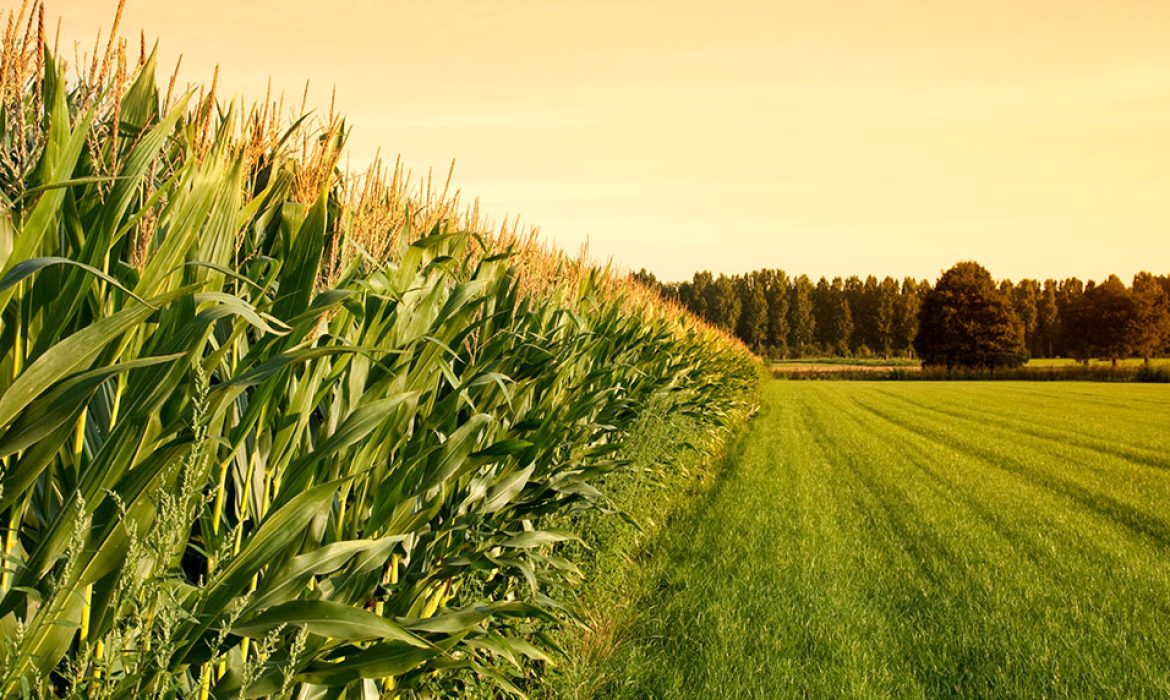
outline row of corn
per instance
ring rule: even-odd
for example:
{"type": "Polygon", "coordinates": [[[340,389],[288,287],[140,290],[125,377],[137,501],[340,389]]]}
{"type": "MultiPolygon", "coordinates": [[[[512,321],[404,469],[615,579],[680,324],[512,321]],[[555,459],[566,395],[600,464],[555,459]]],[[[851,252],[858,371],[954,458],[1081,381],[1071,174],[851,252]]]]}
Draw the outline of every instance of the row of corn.
{"type": "Polygon", "coordinates": [[[519,694],[507,668],[552,662],[538,622],[572,619],[556,594],[577,582],[577,569],[556,547],[574,534],[546,527],[549,516],[608,505],[599,484],[623,463],[614,453],[645,406],[664,397],[717,431],[741,410],[757,374],[753,359],[742,347],[606,270],[539,248],[506,229],[492,234],[435,187],[409,193],[399,171],[351,176],[337,168],[346,130],[339,118],[290,123],[270,101],[247,110],[205,94],[158,88],[154,56],[111,39],[104,53],[68,69],[45,41],[41,14],[26,6],[9,18],[0,77],[0,537],[0,697],[405,697],[466,673],[519,694]]]}

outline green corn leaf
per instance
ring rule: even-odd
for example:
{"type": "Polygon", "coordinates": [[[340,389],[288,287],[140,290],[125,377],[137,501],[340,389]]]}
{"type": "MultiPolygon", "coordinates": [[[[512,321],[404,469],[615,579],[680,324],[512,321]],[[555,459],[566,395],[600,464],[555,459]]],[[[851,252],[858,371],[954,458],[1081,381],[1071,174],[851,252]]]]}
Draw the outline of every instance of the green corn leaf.
{"type": "Polygon", "coordinates": [[[523,491],[536,467],[534,463],[524,469],[507,474],[493,486],[478,509],[479,512],[484,514],[493,513],[508,505],[518,495],[523,491]]]}
{"type": "Polygon", "coordinates": [[[434,617],[424,619],[402,620],[403,626],[414,631],[423,632],[449,634],[455,634],[468,631],[475,628],[492,615],[492,608],[485,605],[478,605],[466,609],[441,614],[434,617]]]}
{"type": "Polygon", "coordinates": [[[422,649],[402,643],[382,643],[356,653],[339,662],[314,664],[297,676],[298,680],[317,685],[329,687],[343,686],[361,679],[371,679],[390,678],[401,675],[417,668],[429,659],[439,656],[440,652],[430,649],[422,649]]]}
{"type": "Polygon", "coordinates": [[[194,290],[182,289],[151,300],[151,305],[137,304],[94,323],[59,342],[32,363],[0,397],[0,428],[9,425],[18,413],[39,397],[54,383],[92,362],[95,358],[95,353],[109,343],[140,324],[159,308],[194,290]]]}
{"type": "Polygon", "coordinates": [[[335,497],[339,482],[330,482],[309,489],[295,496],[264,521],[254,535],[250,537],[245,548],[208,582],[199,614],[200,621],[189,635],[186,644],[174,659],[181,660],[192,650],[203,632],[222,615],[228,603],[243,591],[249,579],[262,568],[303,538],[305,529],[311,520],[335,497]]]}
{"type": "Polygon", "coordinates": [[[153,308],[152,304],[125,287],[116,279],[102,271],[87,264],[61,257],[42,257],[22,261],[13,266],[0,280],[0,293],[8,289],[42,269],[54,265],[66,265],[75,267],[85,271],[99,278],[125,293],[137,301],[153,308]]]}
{"type": "Polygon", "coordinates": [[[257,636],[283,625],[305,629],[311,633],[336,640],[347,641],[386,640],[402,642],[421,649],[433,648],[430,644],[390,619],[345,604],[322,600],[301,600],[289,602],[270,608],[255,616],[233,625],[233,632],[240,635],[257,636]]]}
{"type": "Polygon", "coordinates": [[[492,416],[478,413],[454,431],[443,444],[434,467],[428,474],[422,485],[423,490],[429,489],[465,470],[470,469],[472,465],[468,459],[483,429],[493,421],[492,416]]]}
{"type": "Polygon", "coordinates": [[[285,237],[290,243],[287,260],[282,267],[278,282],[280,296],[273,308],[273,314],[280,318],[290,319],[308,306],[317,282],[321,257],[324,251],[328,196],[326,192],[322,192],[306,217],[296,230],[286,229],[285,237]]]}
{"type": "Polygon", "coordinates": [[[141,358],[85,372],[62,383],[33,402],[9,429],[0,434],[0,457],[5,457],[35,444],[50,434],[58,427],[75,420],[98,387],[104,382],[117,374],[135,369],[174,361],[184,356],[182,353],[162,356],[141,358]]]}

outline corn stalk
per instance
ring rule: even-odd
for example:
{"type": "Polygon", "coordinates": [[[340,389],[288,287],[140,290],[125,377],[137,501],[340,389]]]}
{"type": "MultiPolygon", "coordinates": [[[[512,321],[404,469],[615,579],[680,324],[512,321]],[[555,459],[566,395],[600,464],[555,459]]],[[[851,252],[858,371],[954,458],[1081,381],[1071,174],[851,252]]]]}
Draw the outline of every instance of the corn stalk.
{"type": "Polygon", "coordinates": [[[0,142],[0,434],[3,577],[0,581],[0,697],[305,696],[331,689],[335,698],[393,690],[403,694],[470,672],[520,694],[498,664],[551,661],[532,621],[563,622],[573,618],[554,595],[576,581],[575,567],[555,553],[574,534],[545,527],[551,515],[607,505],[599,480],[625,465],[614,456],[640,412],[663,395],[716,431],[742,410],[756,377],[756,361],[740,346],[612,272],[540,247],[513,230],[489,231],[444,195],[410,193],[398,173],[351,176],[336,169],[347,131],[339,119],[278,125],[267,102],[245,113],[216,103],[213,93],[161,99],[151,54],[133,71],[105,69],[71,80],[43,42],[13,29],[5,39],[0,142]]]}

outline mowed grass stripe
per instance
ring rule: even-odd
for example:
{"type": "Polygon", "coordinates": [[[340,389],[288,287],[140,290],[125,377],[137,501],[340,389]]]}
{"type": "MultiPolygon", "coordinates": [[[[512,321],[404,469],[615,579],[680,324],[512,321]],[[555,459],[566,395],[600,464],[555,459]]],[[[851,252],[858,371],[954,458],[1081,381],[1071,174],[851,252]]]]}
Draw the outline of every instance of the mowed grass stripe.
{"type": "MultiPolygon", "coordinates": [[[[833,431],[827,438],[845,443],[842,459],[851,459],[882,466],[879,473],[894,481],[893,488],[912,489],[919,485],[929,486],[933,496],[954,503],[959,518],[966,527],[985,525],[1009,547],[1019,547],[1019,537],[1035,532],[1034,523],[1017,523],[1001,514],[1018,509],[1023,502],[1047,495],[1040,486],[1023,479],[1015,488],[1005,489],[988,478],[986,471],[992,466],[984,463],[972,464],[970,456],[931,436],[925,436],[896,423],[888,424],[880,417],[832,400],[844,396],[826,396],[820,415],[834,415],[838,425],[847,421],[859,426],[863,438],[843,435],[840,430],[833,431]],[[883,447],[893,446],[898,453],[893,459],[875,459],[874,444],[883,447]]],[[[918,501],[907,494],[899,500],[906,502],[918,501]]],[[[1037,575],[1045,575],[1045,571],[1036,571],[1037,575]]]]}
{"type": "MultiPolygon", "coordinates": [[[[882,607],[899,628],[894,636],[906,657],[917,660],[910,666],[918,689],[927,696],[951,693],[965,676],[985,678],[981,668],[999,668],[1010,660],[1010,653],[977,624],[954,628],[946,621],[961,618],[981,623],[997,578],[1026,592],[1029,599],[1046,586],[1030,586],[1040,575],[1017,562],[1010,543],[981,513],[966,512],[962,507],[937,508],[938,502],[953,504],[952,496],[930,479],[922,479],[923,465],[915,460],[900,440],[891,440],[889,430],[864,416],[831,410],[817,410],[824,436],[838,446],[833,462],[844,466],[874,494],[880,518],[876,518],[868,536],[892,540],[894,552],[906,555],[888,558],[878,582],[886,584],[868,592],[874,604],[882,607]],[[926,658],[921,655],[923,648],[932,650],[926,658]]],[[[981,688],[979,694],[1002,691],[1000,682],[981,688]]]]}
{"type": "MultiPolygon", "coordinates": [[[[883,394],[885,383],[775,382],[766,389],[765,405],[739,455],[701,509],[672,529],[648,567],[656,592],[640,603],[644,614],[601,672],[610,679],[596,697],[1129,697],[1167,694],[1170,684],[1170,565],[1157,541],[1066,493],[1073,485],[1096,497],[1129,504],[1135,494],[1118,494],[1099,480],[1094,490],[1080,480],[1089,467],[1052,450],[1077,448],[971,419],[943,415],[925,408],[972,400],[961,384],[920,385],[901,402],[883,394]]],[[[1104,474],[1114,471],[1124,492],[1131,474],[1142,472],[1164,491],[1170,475],[1083,448],[1078,453],[1104,474]]],[[[1058,386],[1036,384],[1038,417],[1070,400],[1058,386]]],[[[1107,424],[1116,415],[1102,402],[1089,426],[1107,424]]],[[[1137,387],[1110,386],[1120,403],[1137,387]]],[[[1011,386],[1012,395],[1027,394],[1027,388],[1011,386]]]]}
{"type": "MultiPolygon", "coordinates": [[[[1080,552],[1071,574],[1073,581],[1080,575],[1082,563],[1088,563],[1123,576],[1141,569],[1132,567],[1135,560],[1145,563],[1160,561],[1166,555],[1168,526],[1163,518],[1139,509],[1108,493],[1088,489],[1069,479],[1062,479],[1020,463],[1005,460],[999,463],[985,458],[971,461],[971,467],[981,464],[997,469],[1006,469],[1010,474],[1051,492],[1052,498],[1040,498],[1030,495],[1025,505],[1015,504],[994,506],[997,510],[1016,509],[1026,518],[1030,510],[1038,517],[1026,526],[1044,536],[1040,546],[1046,545],[1055,553],[1080,552]]],[[[979,477],[989,483],[1001,485],[1005,492],[1026,488],[1025,484],[984,474],[979,477]]],[[[1110,587],[1100,593],[1106,597],[1114,595],[1117,589],[1110,587]]],[[[1031,538],[1022,535],[1018,543],[1026,547],[1031,538]]],[[[1068,557],[1061,557],[1051,565],[1058,568],[1068,557]]],[[[1136,596],[1146,593],[1139,585],[1136,596]]],[[[1065,469],[1069,474],[1076,474],[1077,469],[1065,469]]]]}
{"type": "MultiPolygon", "coordinates": [[[[1136,555],[1141,564],[1160,563],[1159,552],[1136,542],[1115,524],[1093,517],[1069,518],[1068,505],[1062,498],[1036,491],[1037,484],[1013,483],[1012,477],[1019,474],[995,474],[996,462],[970,455],[956,466],[951,460],[954,454],[965,455],[963,440],[957,442],[958,450],[947,446],[956,444],[955,435],[966,437],[978,433],[978,425],[953,425],[951,429],[929,436],[930,457],[919,462],[924,465],[939,464],[942,471],[970,475],[963,489],[979,494],[967,502],[986,503],[983,513],[1008,513],[1021,522],[1020,531],[1034,529],[1043,532],[1039,525],[1048,524],[1049,536],[1059,535],[1059,540],[1048,543],[1055,557],[1044,568],[1053,570],[1052,564],[1070,559],[1065,583],[1083,585],[1083,559],[1090,559],[1090,565],[1105,571],[1116,565],[1121,573],[1134,570],[1130,556],[1136,555]],[[1005,502],[1013,493],[1021,496],[1016,502],[1005,502]]],[[[1098,601],[1111,601],[1123,616],[1131,609],[1140,610],[1143,604],[1134,605],[1126,597],[1136,593],[1148,603],[1164,607],[1164,587],[1157,596],[1144,596],[1144,577],[1139,575],[1132,579],[1133,589],[1118,597],[1119,588],[1111,584],[1096,592],[1098,601]]],[[[870,394],[865,385],[836,384],[831,391],[822,392],[816,398],[822,401],[836,393],[862,403],[870,394]]],[[[889,425],[873,424],[872,433],[887,442],[904,442],[908,436],[891,431],[889,425]]],[[[987,558],[984,565],[989,568],[998,565],[1017,570],[1020,563],[996,555],[987,558]]],[[[840,435],[840,442],[849,445],[849,451],[863,454],[872,447],[840,435]]],[[[823,407],[837,416],[855,416],[833,401],[828,401],[823,407]]],[[[863,460],[890,473],[888,460],[868,458],[863,460]]],[[[965,531],[956,528],[949,531],[953,539],[965,531]]],[[[903,502],[904,510],[915,501],[909,495],[903,502]]],[[[949,398],[943,393],[933,392],[933,398],[949,398]]],[[[1022,536],[1016,542],[1017,547],[1028,540],[1022,536]]],[[[975,522],[973,518],[960,517],[959,521],[975,522]]],[[[980,547],[986,550],[988,542],[982,541],[980,547]]],[[[996,437],[988,442],[1004,443],[996,437]]],[[[1015,452],[1028,451],[1020,445],[1015,452]]]]}
{"type": "MultiPolygon", "coordinates": [[[[1066,484],[1053,488],[1053,482],[1034,473],[1007,470],[994,460],[975,454],[950,437],[919,431],[901,424],[889,424],[878,414],[869,413],[871,434],[907,448],[915,445],[920,448],[907,454],[922,473],[953,486],[948,494],[969,511],[958,515],[968,525],[980,518],[990,522],[1015,549],[1031,552],[1033,558],[1044,563],[1034,574],[1043,577],[1061,572],[1066,564],[1076,564],[1070,572],[1074,576],[1081,574],[1080,559],[1089,559],[1103,567],[1120,567],[1121,572],[1132,570],[1130,556],[1158,562],[1165,542],[1157,539],[1155,547],[1133,533],[1131,523],[1102,515],[1105,506],[1093,499],[1117,500],[1103,493],[1089,493],[1089,504],[1076,500],[1069,502],[1069,493],[1084,493],[1066,484]],[[1075,562],[1057,555],[1076,550],[1079,556],[1075,562]],[[1070,507],[1080,510],[1077,518],[1070,518],[1070,507]]],[[[848,419],[861,420],[860,414],[843,411],[848,419]]],[[[863,444],[851,439],[849,449],[855,451],[863,444]]],[[[891,475],[895,472],[883,463],[882,470],[891,475]]],[[[1152,515],[1140,514],[1132,517],[1151,519],[1152,515]]],[[[1132,516],[1124,505],[1113,505],[1132,516]]],[[[912,476],[901,480],[903,484],[912,483],[912,476]]],[[[1109,588],[1102,595],[1112,595],[1115,591],[1109,588]]],[[[989,562],[994,566],[999,560],[993,557],[989,562]]],[[[1165,527],[1161,523],[1148,529],[1165,527]]]]}
{"type": "Polygon", "coordinates": [[[872,395],[867,392],[854,398],[862,408],[892,423],[982,459],[986,463],[1061,494],[1082,506],[1149,538],[1159,547],[1170,547],[1170,523],[1162,514],[1170,492],[1170,483],[1165,472],[1146,468],[1113,454],[1075,448],[1063,442],[1035,436],[983,421],[964,421],[953,415],[938,415],[938,410],[922,405],[908,405],[889,400],[888,395],[872,395]]]}
{"type": "MultiPolygon", "coordinates": [[[[994,398],[982,392],[969,394],[945,402],[931,401],[908,385],[904,384],[893,387],[887,386],[878,391],[879,395],[903,401],[960,419],[1001,426],[1012,431],[1083,447],[1161,469],[1170,468],[1170,420],[1162,413],[1143,408],[1121,407],[1093,411],[1099,421],[1108,413],[1109,430],[1100,432],[1087,431],[1085,407],[1075,403],[1078,399],[1062,394],[1066,385],[1054,385],[1063,403],[1029,401],[1025,406],[1017,405],[1007,397],[994,398]]],[[[1165,389],[1157,387],[1164,394],[1165,389]]]]}

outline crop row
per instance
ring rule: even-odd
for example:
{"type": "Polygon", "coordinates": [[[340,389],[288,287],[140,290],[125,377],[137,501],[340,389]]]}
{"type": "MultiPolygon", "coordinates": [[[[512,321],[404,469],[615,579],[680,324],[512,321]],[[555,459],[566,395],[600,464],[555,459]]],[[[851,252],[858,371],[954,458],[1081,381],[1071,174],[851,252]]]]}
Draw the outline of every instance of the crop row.
{"type": "Polygon", "coordinates": [[[222,105],[211,90],[199,97],[159,91],[153,55],[131,68],[118,41],[71,81],[32,21],[15,18],[5,39],[0,134],[0,417],[2,572],[0,580],[0,696],[341,697],[439,687],[462,672],[520,692],[503,668],[550,659],[535,622],[572,619],[556,594],[578,581],[577,569],[555,546],[575,535],[544,526],[551,515],[608,505],[599,483],[624,463],[614,453],[645,406],[665,400],[716,432],[741,415],[757,376],[756,362],[742,347],[610,272],[536,247],[507,231],[490,236],[474,215],[429,190],[410,196],[398,171],[353,177],[337,168],[346,130],[341,120],[280,122],[278,105],[222,105]]]}

